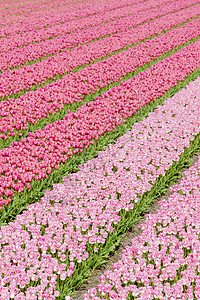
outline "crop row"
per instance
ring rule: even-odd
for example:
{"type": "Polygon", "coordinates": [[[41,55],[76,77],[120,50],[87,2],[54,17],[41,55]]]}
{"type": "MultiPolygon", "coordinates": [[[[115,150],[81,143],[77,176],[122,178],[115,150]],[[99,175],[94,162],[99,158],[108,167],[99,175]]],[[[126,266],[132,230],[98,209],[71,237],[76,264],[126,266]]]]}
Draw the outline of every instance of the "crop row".
{"type": "Polygon", "coordinates": [[[151,101],[161,96],[168,90],[182,80],[196,69],[200,67],[199,55],[200,47],[200,40],[182,49],[154,65],[152,67],[115,87],[104,93],[101,97],[97,97],[96,100],[89,103],[85,103],[74,113],[70,111],[62,120],[56,121],[52,124],[47,124],[43,130],[39,129],[33,133],[29,132],[27,137],[18,142],[13,142],[11,146],[0,150],[0,161],[1,165],[0,170],[0,185],[1,205],[6,205],[11,202],[14,195],[14,191],[23,192],[25,186],[30,190],[32,179],[39,180],[47,177],[52,171],[53,168],[58,169],[60,164],[66,162],[72,153],[76,154],[83,151],[83,147],[87,149],[89,145],[94,143],[93,139],[97,140],[102,135],[120,125],[136,112],[140,108],[151,101]],[[142,97],[134,94],[136,89],[142,97]]]}
{"type": "Polygon", "coordinates": [[[101,282],[98,286],[91,289],[83,297],[84,300],[95,299],[95,300],[106,299],[114,299],[118,300],[125,299],[131,299],[131,295],[135,299],[164,299],[200,299],[200,293],[199,287],[200,283],[200,265],[199,261],[200,251],[199,230],[200,208],[199,204],[200,194],[200,159],[185,174],[185,178],[183,178],[179,184],[172,187],[173,194],[167,200],[165,199],[159,202],[160,209],[154,214],[146,215],[145,224],[139,225],[143,233],[138,237],[132,239],[131,244],[122,251],[121,260],[113,264],[112,270],[108,270],[100,278],[101,282]]]}
{"type": "Polygon", "coordinates": [[[75,1],[69,0],[61,1],[55,0],[57,1],[32,1],[27,3],[27,1],[23,2],[21,1],[16,3],[13,1],[10,2],[10,4],[8,0],[4,3],[0,3],[0,13],[1,21],[2,23],[0,25],[6,26],[4,25],[10,24],[11,19],[13,21],[11,22],[19,20],[18,17],[22,15],[26,17],[27,13],[28,14],[34,13],[40,10],[47,10],[48,8],[48,13],[53,12],[52,8],[54,8],[62,5],[65,4],[65,5],[73,2],[75,1]]]}
{"type": "MultiPolygon", "coordinates": [[[[89,17],[77,20],[68,21],[63,24],[56,25],[52,27],[44,28],[40,30],[36,31],[29,31],[24,33],[20,35],[10,36],[1,40],[0,48],[0,52],[5,52],[4,56],[7,56],[3,58],[9,61],[9,57],[12,58],[15,52],[8,52],[14,49],[23,47],[23,51],[28,51],[25,54],[32,52],[33,46],[29,48],[25,48],[24,46],[26,46],[59,36],[59,38],[71,38],[66,34],[79,30],[83,29],[86,27],[92,27],[124,17],[131,15],[143,10],[147,10],[158,5],[165,4],[162,0],[151,0],[147,2],[139,3],[135,5],[124,7],[111,11],[101,13],[101,14],[89,16],[89,17]]],[[[16,52],[17,56],[23,52],[16,52]]],[[[44,51],[44,53],[38,57],[46,55],[44,51]]],[[[43,44],[40,43],[39,46],[43,47],[43,44]]],[[[50,53],[56,53],[54,51],[50,53]]],[[[36,49],[38,50],[38,45],[36,49]]],[[[22,61],[23,64],[24,57],[22,61]]],[[[45,49],[42,50],[45,51],[45,49]]]]}
{"type": "Polygon", "coordinates": [[[110,3],[105,2],[104,0],[100,2],[98,1],[94,2],[92,6],[86,2],[75,5],[63,7],[60,10],[58,7],[57,17],[55,17],[55,14],[50,15],[44,11],[44,12],[33,13],[32,15],[28,14],[27,17],[24,15],[20,17],[12,17],[13,24],[8,25],[0,28],[0,37],[4,37],[21,33],[32,30],[37,30],[47,26],[49,27],[58,24],[76,19],[83,18],[92,15],[115,9],[126,6],[131,5],[134,3],[144,2],[141,0],[122,0],[114,1],[110,3]]]}
{"type": "MultiPolygon", "coordinates": [[[[104,38],[110,35],[122,32],[132,27],[135,27],[142,23],[147,22],[160,16],[167,13],[182,9],[191,5],[196,4],[197,0],[188,0],[183,2],[183,0],[180,0],[175,2],[169,3],[147,11],[141,11],[135,12],[135,8],[133,8],[133,12],[131,12],[131,8],[127,9],[127,16],[123,18],[118,19],[111,22],[105,23],[92,27],[84,29],[70,33],[65,33],[54,38],[50,40],[46,40],[39,43],[34,44],[24,47],[16,49],[0,54],[0,70],[6,70],[10,68],[16,67],[23,64],[28,61],[36,60],[46,56],[56,54],[63,50],[70,49],[80,44],[85,44],[97,39],[104,38]],[[137,12],[137,15],[133,14],[137,12]]],[[[160,3],[160,0],[157,1],[160,3]]],[[[172,0],[168,0],[169,2],[172,0]]]]}
{"type": "Polygon", "coordinates": [[[84,166],[80,166],[80,171],[74,174],[70,174],[68,178],[63,178],[64,183],[60,185],[54,185],[52,191],[47,191],[40,202],[28,206],[28,210],[17,216],[16,220],[8,225],[1,227],[0,232],[1,247],[0,251],[1,271],[3,275],[0,279],[1,283],[1,297],[9,297],[22,300],[35,295],[35,299],[63,299],[64,295],[71,293],[73,288],[74,278],[87,275],[79,272],[86,272],[92,265],[94,256],[102,251],[107,242],[114,235],[118,224],[123,221],[127,220],[126,211],[131,221],[131,215],[144,192],[150,191],[156,180],[168,170],[174,161],[178,161],[185,148],[190,146],[190,141],[194,139],[196,135],[200,133],[200,127],[196,125],[199,121],[199,90],[200,78],[168,100],[141,122],[134,124],[133,129],[120,138],[115,145],[111,145],[106,151],[100,152],[98,157],[87,162],[84,166]],[[86,269],[82,268],[85,264],[86,269]]]}
{"type": "Polygon", "coordinates": [[[54,114],[64,108],[67,104],[84,101],[84,97],[89,94],[94,93],[112,83],[120,80],[124,76],[137,70],[137,67],[141,67],[145,64],[149,63],[152,59],[156,59],[160,56],[168,52],[193,39],[198,37],[200,30],[200,20],[196,19],[178,28],[173,29],[166,33],[151,40],[149,40],[125,51],[118,53],[104,60],[102,60],[75,73],[71,73],[66,75],[61,79],[51,83],[34,91],[29,92],[16,99],[10,99],[0,102],[0,138],[7,139],[9,135],[14,136],[18,134],[23,135],[17,130],[24,130],[29,129],[29,123],[33,124],[42,118],[48,118],[50,114],[54,114]]]}
{"type": "MultiPolygon", "coordinates": [[[[199,5],[190,7],[178,12],[165,15],[160,18],[144,24],[135,28],[130,29],[124,32],[116,34],[107,38],[100,40],[98,40],[88,44],[76,47],[70,51],[69,50],[33,64],[34,65],[27,65],[20,67],[22,68],[3,72],[0,76],[0,97],[5,97],[14,94],[16,94],[22,90],[27,91],[34,85],[45,82],[46,80],[51,79],[55,76],[64,74],[80,66],[93,62],[97,59],[110,55],[115,51],[118,51],[126,47],[139,42],[153,35],[162,33],[163,30],[167,30],[174,26],[176,26],[193,18],[198,16],[200,11],[199,12],[200,3],[199,5]]],[[[162,15],[161,11],[160,15],[162,15]]]]}

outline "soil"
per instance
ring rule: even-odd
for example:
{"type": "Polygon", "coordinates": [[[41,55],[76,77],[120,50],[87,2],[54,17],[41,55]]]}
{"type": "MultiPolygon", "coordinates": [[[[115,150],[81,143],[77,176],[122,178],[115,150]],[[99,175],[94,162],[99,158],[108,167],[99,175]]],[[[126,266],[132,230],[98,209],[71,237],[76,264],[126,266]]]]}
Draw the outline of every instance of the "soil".
{"type": "MultiPolygon", "coordinates": [[[[126,234],[126,236],[121,240],[120,245],[116,248],[114,252],[111,253],[109,257],[108,262],[92,272],[88,281],[81,285],[71,297],[74,300],[82,300],[83,298],[83,294],[87,293],[88,290],[97,286],[100,282],[100,276],[104,274],[104,272],[108,269],[112,269],[112,267],[113,263],[117,262],[121,257],[122,251],[126,246],[131,245],[131,240],[135,237],[141,235],[142,231],[139,229],[139,225],[145,222],[145,216],[142,218],[133,225],[126,234]]],[[[155,199],[151,206],[149,210],[144,213],[147,214],[155,214],[160,208],[159,204],[157,203],[163,199],[168,199],[168,197],[173,193],[169,190],[159,197],[155,199]]],[[[194,165],[195,162],[197,162],[200,156],[200,151],[199,151],[191,157],[191,165],[194,165]]],[[[174,181],[174,185],[179,183],[181,179],[181,178],[174,181]]],[[[187,168],[183,168],[182,171],[183,172],[189,169],[189,167],[187,168]]]]}

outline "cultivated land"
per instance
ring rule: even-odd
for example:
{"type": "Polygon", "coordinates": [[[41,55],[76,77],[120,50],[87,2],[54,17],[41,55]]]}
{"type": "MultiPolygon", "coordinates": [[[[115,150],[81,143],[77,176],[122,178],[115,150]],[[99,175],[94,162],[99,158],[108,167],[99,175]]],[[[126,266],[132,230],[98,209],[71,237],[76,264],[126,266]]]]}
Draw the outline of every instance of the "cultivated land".
{"type": "Polygon", "coordinates": [[[200,257],[199,253],[200,225],[200,66],[200,3],[196,0],[97,0],[48,0],[44,1],[30,0],[0,1],[0,244],[0,300],[73,299],[95,299],[142,300],[175,299],[200,300],[200,257]]]}

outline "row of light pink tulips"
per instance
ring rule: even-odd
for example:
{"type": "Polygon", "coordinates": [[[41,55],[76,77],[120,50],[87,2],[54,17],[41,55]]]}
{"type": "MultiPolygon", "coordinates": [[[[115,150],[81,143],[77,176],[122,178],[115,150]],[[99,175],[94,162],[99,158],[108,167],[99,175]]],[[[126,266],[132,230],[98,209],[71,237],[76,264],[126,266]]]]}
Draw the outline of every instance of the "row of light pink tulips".
{"type": "Polygon", "coordinates": [[[184,147],[189,146],[190,142],[200,131],[200,127],[196,125],[200,121],[199,106],[199,94],[200,78],[190,84],[187,88],[180,91],[173,98],[169,99],[146,119],[133,125],[133,129],[118,139],[116,144],[99,153],[98,157],[87,162],[84,166],[80,166],[80,171],[69,175],[69,178],[64,178],[64,184],[54,185],[52,191],[47,191],[41,201],[28,206],[28,210],[17,216],[16,220],[8,225],[0,228],[0,240],[1,244],[0,255],[1,284],[0,293],[4,300],[12,298],[18,300],[29,299],[33,300],[40,299],[54,299],[60,294],[56,287],[56,281],[63,282],[66,278],[71,276],[80,263],[88,258],[90,252],[98,252],[99,244],[104,244],[107,237],[114,229],[114,225],[120,221],[119,213],[122,209],[129,210],[134,208],[134,203],[139,201],[137,193],[141,194],[151,189],[150,181],[154,184],[159,175],[164,173],[174,161],[179,159],[179,155],[184,152],[184,147]],[[66,264],[69,258],[70,263],[66,264]],[[120,195],[120,200],[116,195],[120,195]],[[20,289],[24,289],[23,293],[20,289]]]}
{"type": "Polygon", "coordinates": [[[25,89],[29,90],[31,86],[59,74],[63,74],[70,71],[75,68],[82,65],[93,62],[96,59],[103,57],[134,43],[136,43],[155,34],[160,34],[164,30],[170,29],[171,27],[176,26],[193,18],[199,15],[200,3],[199,5],[190,7],[176,13],[172,13],[150,22],[124,32],[113,35],[113,36],[84,45],[78,47],[66,52],[55,55],[32,65],[23,66],[19,69],[3,72],[0,76],[0,97],[9,96],[9,94],[15,94],[25,89]]]}
{"type": "Polygon", "coordinates": [[[81,101],[87,94],[96,92],[99,88],[102,88],[111,83],[118,80],[123,76],[133,71],[161,55],[181,45],[194,38],[198,37],[200,30],[200,20],[196,19],[151,40],[147,41],[127,50],[100,61],[81,70],[76,73],[71,73],[66,75],[60,80],[58,80],[36,90],[28,92],[17,99],[10,99],[0,102],[0,133],[0,138],[8,138],[4,133],[14,136],[19,133],[15,129],[19,130],[28,129],[29,123],[33,124],[43,117],[49,117],[48,113],[52,114],[63,108],[65,104],[81,101]]]}
{"type": "Polygon", "coordinates": [[[0,150],[0,195],[4,195],[8,197],[7,199],[0,198],[0,205],[7,204],[12,201],[11,199],[14,195],[14,191],[23,192],[25,185],[28,189],[32,188],[30,183],[33,179],[39,180],[48,176],[52,172],[52,168],[58,169],[60,164],[67,161],[69,156],[72,154],[71,147],[74,154],[82,152],[84,147],[87,149],[90,144],[94,144],[93,139],[98,140],[98,137],[108,131],[112,131],[116,126],[121,125],[124,120],[133,115],[136,111],[149,102],[158,98],[175,85],[180,80],[182,80],[196,69],[200,67],[199,57],[200,45],[200,40],[184,48],[167,58],[154,65],[150,68],[127,81],[126,81],[104,93],[101,97],[97,97],[96,100],[89,103],[84,103],[75,113],[70,111],[62,120],[56,121],[52,124],[47,124],[43,130],[36,130],[35,133],[28,133],[28,138],[23,139],[19,142],[13,142],[11,146],[0,150]],[[142,97],[136,94],[134,90],[138,90],[142,97]]]}
{"type": "MultiPolygon", "coordinates": [[[[135,27],[142,23],[147,22],[160,16],[166,13],[172,12],[189,6],[198,2],[198,0],[179,0],[175,2],[170,0],[164,2],[170,2],[168,3],[149,10],[141,11],[136,11],[134,6],[132,10],[130,6],[127,10],[127,16],[107,23],[105,23],[70,33],[65,33],[54,38],[50,40],[46,40],[39,43],[32,44],[25,47],[15,49],[11,51],[7,51],[0,54],[0,70],[6,70],[9,68],[16,67],[28,61],[35,60],[47,55],[51,55],[59,52],[63,50],[75,47],[76,45],[83,44],[90,42],[95,39],[106,37],[106,35],[114,34],[122,32],[132,27],[135,27]]],[[[157,0],[154,0],[156,6],[157,0]]],[[[145,9],[145,3],[142,8],[145,9]]],[[[159,5],[161,0],[158,0],[159,5]]]]}
{"type": "MultiPolygon", "coordinates": [[[[4,56],[4,60],[9,61],[9,57],[12,58],[15,52],[8,52],[18,47],[23,47],[24,51],[30,51],[30,49],[33,49],[33,45],[27,49],[23,46],[27,46],[36,42],[40,42],[57,36],[64,38],[71,38],[66,34],[72,32],[76,30],[84,29],[86,27],[93,27],[101,24],[102,23],[109,22],[122,17],[126,17],[128,15],[135,14],[140,11],[149,9],[158,5],[165,4],[162,0],[149,0],[148,2],[138,3],[137,5],[127,6],[116,9],[112,11],[104,12],[100,14],[89,16],[85,18],[66,22],[63,24],[61,24],[35,31],[29,31],[24,33],[20,35],[10,36],[1,40],[0,48],[0,52],[5,52],[4,56]]],[[[21,53],[22,52],[16,52],[17,55],[21,53]]],[[[39,45],[43,47],[43,43],[39,45]]],[[[168,1],[172,3],[172,0],[168,1]]],[[[41,50],[45,52],[45,49],[41,50]]],[[[54,51],[50,53],[56,53],[54,51]]],[[[24,61],[23,57],[22,64],[24,61]]],[[[45,54],[44,52],[41,56],[45,54]]]]}
{"type": "Polygon", "coordinates": [[[0,37],[4,37],[7,35],[12,35],[17,33],[21,33],[32,30],[37,30],[44,27],[48,26],[52,26],[78,18],[83,18],[91,15],[100,13],[129,5],[135,3],[144,2],[141,0],[119,0],[108,3],[104,0],[101,1],[97,0],[93,2],[92,7],[90,2],[89,4],[88,1],[79,3],[74,5],[67,5],[64,7],[58,8],[56,13],[57,17],[55,17],[55,11],[50,17],[48,12],[45,11],[35,12],[31,14],[19,16],[12,16],[11,23],[4,27],[0,28],[0,37]]]}
{"type": "MultiPolygon", "coordinates": [[[[105,299],[126,300],[131,295],[136,299],[140,300],[167,299],[195,299],[194,296],[198,299],[200,298],[200,251],[199,230],[200,208],[199,202],[200,198],[200,159],[185,174],[186,177],[181,180],[180,184],[176,185],[172,188],[173,193],[168,200],[165,199],[159,202],[160,209],[154,214],[146,215],[145,224],[139,225],[143,232],[139,237],[132,239],[131,246],[127,246],[122,252],[121,259],[116,263],[114,263],[111,270],[107,270],[100,278],[101,282],[98,286],[91,289],[83,297],[84,300],[94,299],[95,300],[105,299]],[[138,287],[141,282],[145,286],[138,287]],[[179,194],[181,189],[183,194],[179,194]]],[[[200,81],[197,86],[200,88],[200,81]]]]}

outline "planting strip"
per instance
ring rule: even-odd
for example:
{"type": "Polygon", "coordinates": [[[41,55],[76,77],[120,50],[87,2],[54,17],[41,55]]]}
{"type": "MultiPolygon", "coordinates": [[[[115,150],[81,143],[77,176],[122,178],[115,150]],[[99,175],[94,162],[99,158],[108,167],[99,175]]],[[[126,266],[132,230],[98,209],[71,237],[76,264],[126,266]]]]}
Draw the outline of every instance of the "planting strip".
{"type": "Polygon", "coordinates": [[[71,10],[69,10],[70,6],[66,7],[66,10],[61,12],[55,20],[55,15],[51,18],[40,15],[41,16],[36,16],[33,13],[33,19],[31,19],[29,15],[25,23],[24,15],[21,20],[24,24],[14,22],[14,24],[11,24],[5,27],[0,28],[0,37],[5,37],[10,35],[21,34],[27,31],[34,30],[39,30],[45,27],[51,27],[57,24],[77,19],[83,18],[88,16],[97,14],[101,13],[105,11],[111,11],[115,9],[136,3],[144,2],[140,0],[131,1],[133,0],[121,0],[119,1],[115,1],[112,3],[107,3],[104,5],[98,5],[99,1],[98,0],[96,6],[89,4],[87,8],[86,2],[84,5],[84,9],[78,9],[83,7],[81,2],[78,8],[73,6],[71,10]],[[78,15],[76,14],[78,10],[78,15]]]}
{"type": "MultiPolygon", "coordinates": [[[[199,68],[198,51],[199,41],[188,46],[153,66],[144,72],[125,82],[122,82],[122,86],[117,86],[105,93],[94,102],[86,103],[75,113],[71,112],[61,121],[57,121],[53,124],[49,124],[42,130],[38,130],[34,133],[28,133],[29,138],[13,143],[10,147],[0,150],[1,158],[1,176],[0,176],[2,200],[1,201],[2,208],[1,213],[1,224],[4,224],[13,218],[29,204],[39,200],[47,188],[51,187],[51,184],[61,182],[64,174],[73,172],[78,170],[77,166],[82,161],[87,161],[88,157],[94,157],[97,149],[100,149],[124,133],[124,124],[130,117],[130,123],[134,120],[133,116],[137,110],[151,101],[146,98],[145,92],[150,96],[152,100],[160,99],[168,90],[169,95],[180,88],[188,75],[191,74],[190,80],[199,74],[199,68]],[[84,150],[93,145],[89,149],[90,153],[84,150]],[[146,91],[147,86],[152,88],[146,91]],[[76,155],[80,152],[84,155],[76,155]],[[138,89],[139,95],[135,94],[138,89]],[[105,133],[109,131],[109,136],[105,133]],[[18,191],[14,194],[14,190],[18,191]]],[[[149,106],[147,105],[145,111],[149,111],[149,106]]]]}
{"type": "MultiPolygon", "coordinates": [[[[34,3],[28,3],[28,5],[18,6],[16,7],[12,1],[12,8],[8,8],[4,7],[3,10],[1,6],[0,5],[0,12],[1,22],[0,26],[5,26],[11,24],[10,22],[12,19],[12,23],[21,20],[20,16],[22,16],[26,18],[27,16],[31,17],[31,14],[37,14],[37,12],[43,11],[47,10],[45,11],[56,13],[56,9],[68,5],[74,5],[74,1],[63,1],[59,1],[49,2],[45,1],[43,4],[41,1],[34,3]]],[[[79,2],[76,0],[76,4],[79,2]]],[[[81,4],[82,3],[84,2],[81,0],[81,4]]],[[[40,17],[42,16],[38,16],[36,17],[40,17]]]]}
{"type": "Polygon", "coordinates": [[[165,13],[169,13],[177,11],[184,8],[198,3],[198,0],[177,0],[170,3],[164,5],[160,7],[152,8],[147,11],[141,11],[136,14],[124,17],[110,22],[95,26],[91,28],[91,27],[70,33],[67,33],[49,40],[49,39],[36,44],[30,45],[29,46],[17,49],[0,54],[0,68],[1,72],[15,68],[22,65],[28,61],[44,60],[51,55],[51,57],[61,52],[61,51],[70,50],[79,45],[82,45],[93,42],[97,40],[106,38],[114,34],[118,34],[126,30],[137,26],[144,23],[152,20],[159,17],[165,13]]]}
{"type": "MultiPolygon", "coordinates": [[[[24,12],[24,9],[28,9],[28,7],[33,7],[33,11],[37,7],[39,3],[40,7],[41,8],[46,5],[46,7],[51,7],[51,5],[55,6],[58,2],[57,0],[51,1],[47,1],[44,0],[40,1],[19,1],[21,2],[15,1],[10,1],[6,1],[6,3],[0,3],[0,11],[4,9],[5,10],[5,14],[12,15],[18,14],[17,15],[24,12]],[[14,11],[18,9],[20,10],[18,11],[14,11]]],[[[71,1],[59,1],[60,4],[61,3],[72,3],[73,1],[69,0],[71,1]]],[[[2,16],[3,12],[2,11],[0,15],[2,16]]]]}
{"type": "MultiPolygon", "coordinates": [[[[52,16],[58,14],[62,14],[66,11],[69,14],[70,9],[73,13],[75,9],[78,11],[83,8],[83,4],[85,9],[88,5],[90,1],[85,1],[86,3],[83,1],[80,2],[75,0],[75,1],[66,2],[60,1],[56,6],[52,6],[50,5],[54,3],[49,4],[47,9],[41,10],[43,9],[38,10],[35,6],[36,10],[30,11],[26,11],[25,5],[24,7],[19,7],[20,11],[16,14],[17,13],[11,13],[12,10],[6,11],[5,9],[1,14],[0,10],[1,22],[0,27],[8,28],[12,27],[15,22],[17,26],[20,26],[20,21],[21,23],[23,19],[26,24],[31,25],[36,19],[37,18],[44,18],[48,16],[50,13],[50,17],[52,20],[52,16]]],[[[43,22],[37,21],[33,29],[37,29],[36,25],[42,26],[41,25],[45,26],[46,22],[45,24],[44,19],[43,22]]],[[[50,19],[47,23],[51,24],[50,19]]],[[[73,14],[77,17],[80,17],[76,14],[73,14]]],[[[23,29],[23,24],[21,24],[21,25],[23,29]]],[[[26,29],[30,30],[30,27],[26,29]]],[[[98,1],[102,3],[103,1],[98,1]]],[[[95,2],[94,0],[94,4],[95,6],[95,2]]],[[[14,34],[16,34],[15,32],[14,30],[14,34]]],[[[13,5],[12,8],[14,7],[13,5]]]]}
{"type": "Polygon", "coordinates": [[[118,51],[118,52],[123,51],[125,47],[128,48],[139,42],[156,34],[159,34],[171,28],[173,25],[176,26],[183,22],[189,21],[192,18],[199,17],[200,7],[200,3],[196,6],[193,6],[178,12],[169,14],[150,22],[129,30],[120,34],[116,34],[111,37],[80,46],[68,51],[51,56],[44,60],[37,62],[31,62],[34,64],[20,67],[21,68],[3,72],[0,76],[0,83],[1,87],[0,92],[0,100],[5,100],[10,94],[10,97],[16,98],[30,90],[35,90],[37,87],[46,85],[48,83],[60,78],[70,71],[76,71],[80,68],[85,68],[84,64],[89,64],[94,63],[98,60],[104,59],[118,51]]]}
{"type": "Polygon", "coordinates": [[[44,28],[36,32],[38,33],[30,31],[23,34],[22,35],[10,36],[1,40],[0,48],[0,52],[11,54],[9,51],[18,48],[26,50],[25,46],[54,38],[58,36],[62,36],[68,34],[77,30],[80,30],[85,28],[94,27],[101,24],[121,18],[141,10],[145,7],[145,10],[149,9],[157,3],[157,5],[164,2],[160,0],[155,2],[155,0],[151,0],[146,3],[138,3],[137,5],[133,4],[133,6],[123,7],[110,12],[104,12],[98,15],[90,16],[83,19],[74,20],[66,22],[62,24],[56,25],[52,28],[44,28]]]}
{"type": "Polygon", "coordinates": [[[111,22],[115,21],[117,24],[122,19],[132,16],[132,20],[139,17],[137,13],[143,14],[150,9],[153,9],[158,6],[159,7],[166,3],[174,3],[174,1],[168,0],[164,4],[162,0],[150,0],[149,8],[146,3],[141,3],[135,7],[126,7],[115,12],[115,14],[110,12],[97,16],[96,15],[86,19],[69,22],[54,27],[54,30],[46,28],[39,31],[40,36],[29,32],[24,35],[19,35],[1,40],[1,45],[0,50],[5,49],[0,56],[1,61],[0,68],[2,70],[12,69],[29,61],[36,60],[40,58],[60,52],[69,48],[73,48],[78,44],[84,44],[89,42],[120,31],[111,22]],[[34,36],[36,37],[37,43],[34,42],[34,36]],[[26,45],[24,45],[24,38],[26,41],[26,45]],[[115,31],[113,32],[113,27],[115,27],[115,31]],[[49,30],[51,34],[47,34],[49,30]],[[17,49],[15,45],[18,45],[17,49]]]}
{"type": "Polygon", "coordinates": [[[4,276],[0,279],[2,288],[0,292],[4,297],[14,295],[15,299],[25,298],[38,293],[51,299],[63,299],[71,294],[88,276],[91,268],[95,268],[104,263],[109,254],[113,250],[125,233],[148,207],[151,202],[159,195],[165,191],[172,181],[182,175],[180,170],[190,163],[189,159],[200,147],[200,125],[199,102],[200,96],[199,91],[200,77],[195,82],[191,83],[153,112],[147,118],[133,126],[131,131],[119,138],[115,145],[109,145],[108,149],[99,153],[98,157],[87,162],[84,166],[80,166],[80,171],[63,179],[64,183],[60,185],[54,185],[52,191],[47,191],[41,201],[29,206],[28,210],[17,216],[16,220],[8,225],[1,228],[1,263],[4,276]],[[9,272],[14,272],[12,279],[9,272]],[[10,287],[5,285],[11,281],[10,287]]]}
{"type": "Polygon", "coordinates": [[[18,142],[13,142],[11,146],[0,150],[0,161],[1,165],[0,174],[0,195],[4,195],[0,199],[0,206],[9,204],[16,193],[24,192],[24,186],[31,190],[31,183],[33,179],[37,180],[46,179],[53,169],[58,169],[60,164],[66,162],[72,153],[76,154],[95,142],[92,139],[98,140],[99,136],[104,134],[108,131],[112,131],[116,126],[120,126],[126,119],[134,114],[139,109],[146,104],[164,94],[168,90],[177,84],[178,80],[182,80],[196,69],[200,67],[200,61],[199,57],[200,49],[200,39],[198,41],[185,47],[168,57],[128,80],[123,82],[119,85],[112,88],[99,97],[94,101],[84,104],[74,113],[70,111],[62,120],[56,121],[52,124],[48,123],[43,129],[38,129],[33,133],[27,132],[28,137],[18,142]],[[136,89],[140,94],[136,94],[136,89]]]}
{"type": "Polygon", "coordinates": [[[200,235],[199,230],[200,209],[199,211],[200,189],[200,159],[190,169],[182,174],[186,175],[179,184],[170,188],[173,192],[168,199],[161,200],[159,203],[160,209],[153,215],[150,214],[146,215],[145,224],[139,225],[142,232],[140,236],[132,239],[131,244],[122,251],[121,260],[113,264],[112,270],[107,270],[101,278],[101,282],[98,286],[91,289],[83,297],[84,300],[95,299],[153,299],[199,299],[200,295],[199,286],[200,282],[199,249],[199,239],[200,235]]]}
{"type": "MultiPolygon", "coordinates": [[[[39,2],[33,3],[33,2],[26,5],[20,6],[19,4],[18,6],[14,5],[14,2],[10,3],[11,4],[5,3],[9,5],[7,8],[5,5],[3,9],[1,5],[0,6],[0,15],[1,21],[0,26],[4,26],[10,24],[11,19],[14,18],[15,21],[17,21],[17,18],[22,15],[26,15],[29,14],[42,10],[49,10],[60,6],[62,2],[60,1],[56,5],[55,1],[50,3],[48,2],[42,3],[40,0],[39,2]],[[12,9],[11,7],[8,9],[9,6],[12,6],[12,9]]],[[[66,0],[64,3],[66,4],[66,0]]]]}
{"type": "Polygon", "coordinates": [[[27,132],[34,132],[38,129],[43,129],[47,123],[52,123],[63,118],[68,113],[69,109],[74,112],[85,102],[94,101],[96,97],[101,95],[107,90],[134,76],[138,73],[148,68],[156,62],[164,58],[199,39],[200,25],[200,19],[195,20],[175,29],[173,29],[166,33],[151,40],[149,40],[125,51],[114,55],[104,60],[102,60],[81,70],[76,73],[72,73],[65,75],[62,79],[47,85],[34,91],[29,92],[17,99],[11,99],[0,102],[0,138],[2,138],[0,145],[1,149],[8,146],[15,140],[19,141],[23,138],[27,137],[27,132]],[[14,139],[15,135],[19,135],[19,138],[14,139]]]}

